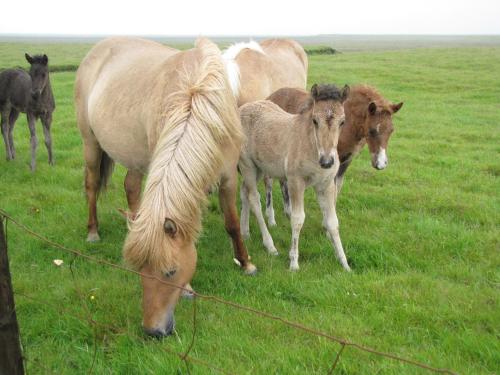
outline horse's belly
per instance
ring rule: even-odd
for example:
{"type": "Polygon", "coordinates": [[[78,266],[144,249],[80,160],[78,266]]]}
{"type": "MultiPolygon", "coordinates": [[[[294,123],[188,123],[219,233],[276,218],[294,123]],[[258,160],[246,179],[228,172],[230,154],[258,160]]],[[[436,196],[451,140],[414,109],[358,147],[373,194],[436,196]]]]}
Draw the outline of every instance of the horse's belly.
{"type": "Polygon", "coordinates": [[[131,123],[123,120],[125,119],[115,119],[113,122],[110,118],[108,121],[96,121],[91,127],[102,149],[116,162],[128,169],[137,170],[146,173],[150,162],[150,156],[147,139],[143,126],[138,122],[131,123]]]}

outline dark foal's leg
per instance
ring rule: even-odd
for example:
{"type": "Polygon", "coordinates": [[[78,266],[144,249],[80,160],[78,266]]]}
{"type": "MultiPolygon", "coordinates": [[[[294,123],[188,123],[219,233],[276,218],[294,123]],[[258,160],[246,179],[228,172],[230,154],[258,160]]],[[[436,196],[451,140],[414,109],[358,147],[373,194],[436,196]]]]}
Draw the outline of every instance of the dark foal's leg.
{"type": "Polygon", "coordinates": [[[3,109],[1,113],[1,130],[4,141],[6,152],[6,160],[8,161],[12,159],[10,144],[9,137],[9,124],[8,122],[10,110],[8,109],[3,109]]]}
{"type": "Polygon", "coordinates": [[[12,108],[10,112],[9,121],[9,139],[11,155],[12,159],[16,158],[16,153],[13,138],[13,132],[15,124],[18,118],[20,112],[16,109],[12,108]]]}
{"type": "Polygon", "coordinates": [[[140,197],[143,174],[139,172],[131,170],[128,170],[124,182],[124,186],[126,194],[129,210],[129,218],[134,219],[140,204],[140,197]]]}
{"type": "Polygon", "coordinates": [[[86,141],[84,144],[85,172],[85,188],[87,197],[89,214],[88,221],[88,231],[87,242],[94,242],[99,241],[97,211],[97,198],[99,189],[100,177],[100,166],[102,155],[102,150],[96,141],[86,141]]]}
{"type": "Polygon", "coordinates": [[[232,240],[235,257],[238,261],[245,274],[252,275],[256,273],[257,269],[250,261],[247,251],[242,239],[240,228],[240,224],[237,212],[236,204],[237,188],[237,170],[235,166],[233,171],[231,168],[223,174],[221,178],[219,190],[219,202],[224,215],[225,227],[232,240]]]}
{"type": "Polygon", "coordinates": [[[52,115],[51,113],[47,113],[41,118],[41,122],[42,122],[45,141],[45,144],[48,152],[48,156],[49,164],[51,165],[55,164],[54,163],[52,148],[52,142],[50,128],[51,130],[52,115]]]}
{"type": "Polygon", "coordinates": [[[36,166],[36,150],[38,143],[35,126],[36,126],[36,117],[33,113],[28,113],[27,116],[28,121],[28,125],[31,137],[30,139],[31,149],[31,170],[35,172],[36,166]]]}

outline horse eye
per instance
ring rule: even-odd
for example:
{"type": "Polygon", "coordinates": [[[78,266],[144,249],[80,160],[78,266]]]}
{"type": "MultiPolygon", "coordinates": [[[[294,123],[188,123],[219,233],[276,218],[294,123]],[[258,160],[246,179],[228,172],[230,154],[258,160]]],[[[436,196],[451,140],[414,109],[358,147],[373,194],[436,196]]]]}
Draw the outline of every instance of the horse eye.
{"type": "Polygon", "coordinates": [[[345,125],[345,120],[342,120],[339,126],[341,127],[345,125]]]}
{"type": "Polygon", "coordinates": [[[175,275],[176,271],[176,269],[171,269],[173,270],[170,270],[166,272],[165,273],[165,277],[169,278],[175,275]]]}
{"type": "Polygon", "coordinates": [[[313,119],[313,124],[316,126],[318,126],[318,121],[315,119],[313,119]]]}
{"type": "Polygon", "coordinates": [[[378,135],[378,131],[375,129],[371,128],[370,130],[369,128],[369,135],[372,137],[376,137],[378,135]]]}

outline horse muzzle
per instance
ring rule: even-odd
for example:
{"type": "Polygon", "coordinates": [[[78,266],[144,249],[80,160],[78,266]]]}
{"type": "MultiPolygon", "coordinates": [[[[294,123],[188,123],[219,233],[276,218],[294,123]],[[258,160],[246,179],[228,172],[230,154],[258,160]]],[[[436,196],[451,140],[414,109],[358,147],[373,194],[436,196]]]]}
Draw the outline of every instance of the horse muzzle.
{"type": "Polygon", "coordinates": [[[322,155],[319,160],[319,162],[320,166],[324,169],[328,169],[332,167],[334,164],[334,157],[326,157],[322,155]]]}
{"type": "Polygon", "coordinates": [[[149,336],[155,338],[160,339],[164,337],[172,335],[173,331],[175,327],[175,321],[173,313],[169,313],[167,319],[166,326],[164,327],[157,327],[151,328],[143,327],[144,333],[149,336]]]}
{"type": "Polygon", "coordinates": [[[31,95],[32,99],[38,99],[40,97],[42,90],[40,89],[36,90],[31,90],[31,95]]]}
{"type": "Polygon", "coordinates": [[[381,149],[377,154],[372,154],[372,165],[375,169],[380,170],[382,170],[386,168],[388,164],[388,159],[386,154],[385,149],[381,149]]]}

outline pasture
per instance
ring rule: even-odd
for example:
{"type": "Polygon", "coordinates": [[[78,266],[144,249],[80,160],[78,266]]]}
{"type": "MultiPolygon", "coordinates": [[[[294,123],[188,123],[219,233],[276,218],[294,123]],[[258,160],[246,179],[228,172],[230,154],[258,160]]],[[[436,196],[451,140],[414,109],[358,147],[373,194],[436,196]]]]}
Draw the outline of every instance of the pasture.
{"type": "MultiPolygon", "coordinates": [[[[255,277],[245,277],[232,261],[232,248],[226,234],[216,196],[211,197],[204,216],[204,230],[198,242],[198,267],[192,283],[195,290],[256,308],[351,341],[464,374],[490,374],[500,372],[499,316],[500,216],[500,47],[470,47],[351,52],[330,56],[310,55],[309,86],[314,82],[367,83],[377,86],[387,99],[406,102],[394,119],[395,131],[388,148],[389,166],[384,172],[371,168],[367,149],[350,165],[337,206],[341,236],[353,273],[345,273],[335,258],[329,241],[321,229],[321,215],[312,191],[306,191],[306,218],[301,235],[299,273],[288,272],[290,224],[282,212],[282,202],[277,183],[274,196],[278,226],[270,228],[280,257],[267,256],[253,215],[250,222],[251,238],[245,243],[259,272],[255,277]]],[[[141,288],[138,277],[74,258],[40,242],[9,224],[8,231],[9,253],[22,340],[29,373],[86,374],[92,366],[96,344],[97,353],[93,371],[98,374],[186,373],[183,363],[163,348],[181,352],[189,346],[192,332],[192,300],[182,300],[176,309],[177,335],[160,341],[144,338],[141,329],[141,288]],[[72,315],[90,315],[105,326],[89,327],[88,322],[72,315]],[[57,268],[52,260],[63,259],[65,263],[57,268]]],[[[50,75],[57,105],[52,126],[55,167],[49,167],[43,142],[39,143],[36,173],[29,171],[29,135],[24,114],[17,122],[15,133],[17,159],[7,164],[3,145],[0,154],[0,207],[36,231],[55,241],[115,263],[122,263],[121,250],[127,227],[116,209],[127,207],[123,187],[124,169],[116,168],[109,190],[100,197],[98,209],[102,242],[86,244],[86,206],[83,187],[83,158],[73,105],[74,68],[91,45],[85,44],[30,45],[2,42],[0,46],[0,68],[24,64],[24,52],[48,54],[52,68],[70,66],[50,75]]],[[[247,313],[205,301],[197,301],[197,335],[191,355],[232,373],[327,373],[340,346],[247,313]]],[[[345,374],[417,374],[424,370],[346,348],[336,371],[345,374]]],[[[205,368],[194,365],[191,373],[211,373],[205,368]]],[[[38,138],[42,139],[41,125],[37,124],[38,138]]]]}

